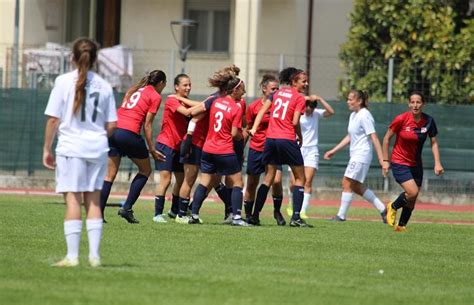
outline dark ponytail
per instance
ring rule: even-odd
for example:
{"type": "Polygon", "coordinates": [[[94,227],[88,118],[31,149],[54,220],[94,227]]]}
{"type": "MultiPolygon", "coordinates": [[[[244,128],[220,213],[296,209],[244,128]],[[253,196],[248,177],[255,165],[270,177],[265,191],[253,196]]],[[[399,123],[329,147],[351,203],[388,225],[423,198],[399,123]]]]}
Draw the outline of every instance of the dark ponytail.
{"type": "Polygon", "coordinates": [[[361,108],[368,108],[368,92],[365,90],[360,90],[354,89],[349,92],[352,93],[356,95],[357,99],[361,100],[361,108]]]}
{"type": "Polygon", "coordinates": [[[150,72],[140,80],[127,91],[125,95],[124,100],[128,100],[137,90],[148,85],[156,86],[158,83],[162,82],[166,82],[166,75],[163,71],[159,70],[154,70],[150,72]]]}

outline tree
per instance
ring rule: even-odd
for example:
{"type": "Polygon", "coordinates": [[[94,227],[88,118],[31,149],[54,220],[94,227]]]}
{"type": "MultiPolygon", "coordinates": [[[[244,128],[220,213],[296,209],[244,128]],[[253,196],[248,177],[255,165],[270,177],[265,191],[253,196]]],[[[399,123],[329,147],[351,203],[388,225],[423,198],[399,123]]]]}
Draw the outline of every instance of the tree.
{"type": "Polygon", "coordinates": [[[346,78],[341,81],[341,94],[345,95],[350,88],[368,89],[372,101],[385,101],[387,82],[387,63],[389,58],[394,58],[395,63],[393,87],[394,101],[405,102],[409,92],[415,90],[422,91],[428,100],[439,103],[474,103],[473,59],[474,55],[474,21],[468,15],[469,1],[456,0],[355,0],[355,7],[351,17],[351,24],[347,42],[341,46],[340,57],[347,72],[346,78]]]}

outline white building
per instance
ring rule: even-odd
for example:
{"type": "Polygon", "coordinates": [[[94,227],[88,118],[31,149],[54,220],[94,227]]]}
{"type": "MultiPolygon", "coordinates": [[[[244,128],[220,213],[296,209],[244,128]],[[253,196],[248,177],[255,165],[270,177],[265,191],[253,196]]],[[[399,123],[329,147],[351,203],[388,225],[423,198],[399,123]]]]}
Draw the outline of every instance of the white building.
{"type": "MultiPolygon", "coordinates": [[[[331,99],[337,97],[339,79],[342,75],[338,56],[340,44],[345,41],[349,25],[349,17],[353,4],[351,0],[0,0],[0,68],[2,72],[2,86],[11,86],[14,76],[15,65],[24,70],[23,49],[43,47],[47,42],[69,45],[78,36],[87,36],[95,39],[104,47],[120,44],[133,50],[133,80],[140,78],[147,70],[160,69],[166,72],[170,80],[183,68],[172,33],[174,29],[179,43],[187,42],[191,44],[185,67],[193,82],[193,94],[204,94],[211,92],[207,85],[207,77],[223,66],[234,63],[241,68],[241,78],[247,83],[247,96],[258,96],[258,82],[261,75],[267,72],[277,73],[282,67],[293,66],[310,71],[310,91],[331,99]],[[171,21],[192,19],[198,22],[198,27],[184,28],[178,25],[170,26],[171,21]],[[15,31],[15,3],[19,3],[18,32],[15,31]],[[16,36],[18,43],[18,65],[13,55],[16,36]]],[[[25,73],[20,71],[18,85],[25,86],[25,73]]]]}

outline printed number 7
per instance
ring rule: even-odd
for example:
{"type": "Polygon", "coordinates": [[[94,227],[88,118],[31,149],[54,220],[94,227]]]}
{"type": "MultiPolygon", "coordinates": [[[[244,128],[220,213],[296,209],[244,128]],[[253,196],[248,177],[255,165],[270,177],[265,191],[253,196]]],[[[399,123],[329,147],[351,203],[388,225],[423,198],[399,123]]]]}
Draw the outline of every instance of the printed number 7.
{"type": "MultiPolygon", "coordinates": [[[[94,99],[94,108],[92,116],[92,122],[95,122],[97,117],[97,108],[98,106],[100,93],[98,92],[94,92],[89,95],[90,100],[91,99],[94,99]]],[[[85,100],[87,99],[84,99],[81,111],[81,121],[83,122],[86,120],[85,115],[85,104],[86,106],[85,100]]]]}

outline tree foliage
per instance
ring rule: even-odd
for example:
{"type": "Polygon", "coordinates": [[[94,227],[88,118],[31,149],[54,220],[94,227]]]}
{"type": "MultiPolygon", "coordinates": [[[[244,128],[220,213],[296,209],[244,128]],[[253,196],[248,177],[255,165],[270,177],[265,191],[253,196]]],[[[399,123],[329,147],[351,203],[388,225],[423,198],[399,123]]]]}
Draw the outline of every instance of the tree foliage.
{"type": "Polygon", "coordinates": [[[371,100],[386,101],[388,58],[394,58],[393,101],[405,101],[409,92],[415,90],[422,91],[428,100],[439,103],[474,103],[473,59],[474,55],[474,20],[468,16],[469,6],[468,0],[355,0],[355,7],[351,17],[351,23],[348,39],[341,47],[340,57],[347,72],[346,78],[341,81],[341,94],[345,95],[350,88],[367,89],[371,95],[371,100]]]}

